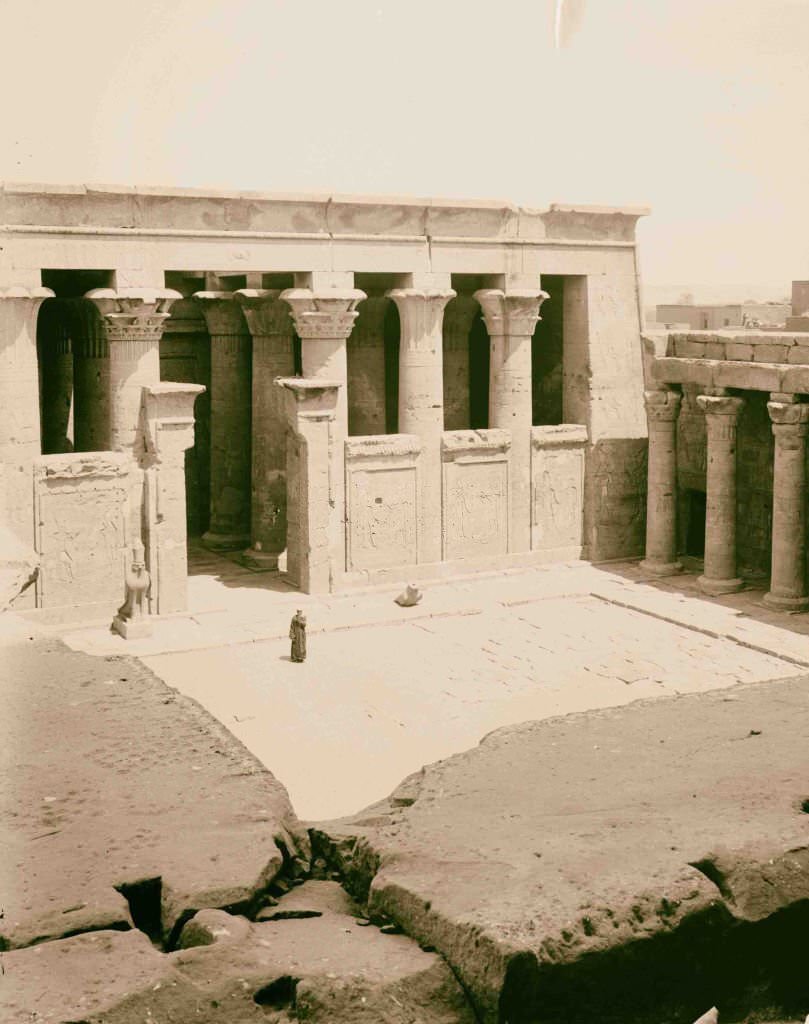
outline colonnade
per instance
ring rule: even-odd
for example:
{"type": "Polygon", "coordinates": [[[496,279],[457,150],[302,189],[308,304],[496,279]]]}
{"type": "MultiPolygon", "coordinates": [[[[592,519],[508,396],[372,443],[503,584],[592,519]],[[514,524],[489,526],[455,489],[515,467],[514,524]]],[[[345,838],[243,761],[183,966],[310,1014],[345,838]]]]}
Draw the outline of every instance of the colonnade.
{"type": "MultiPolygon", "coordinates": [[[[809,607],[806,566],[806,441],[809,428],[809,405],[793,393],[771,393],[767,407],[774,439],[771,587],[763,600],[784,610],[799,610],[809,607]]],[[[697,405],[706,417],[706,509],[704,571],[697,581],[703,591],[712,595],[730,594],[744,586],[737,568],[737,539],[736,462],[738,421],[744,407],[745,397],[717,388],[697,396],[697,405]]],[[[671,387],[645,391],[649,436],[646,554],[642,567],[659,575],[669,575],[682,569],[677,559],[677,427],[682,395],[671,387]]]]}

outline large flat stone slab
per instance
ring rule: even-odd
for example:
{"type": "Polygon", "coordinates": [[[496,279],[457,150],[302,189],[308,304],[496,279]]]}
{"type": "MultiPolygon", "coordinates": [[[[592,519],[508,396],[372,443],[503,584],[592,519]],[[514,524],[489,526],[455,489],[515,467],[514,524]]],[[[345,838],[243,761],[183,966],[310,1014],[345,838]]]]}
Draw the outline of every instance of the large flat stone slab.
{"type": "Polygon", "coordinates": [[[126,895],[135,898],[135,918],[144,917],[148,929],[168,935],[182,918],[203,907],[242,907],[267,886],[280,871],[293,872],[308,863],[308,837],[296,819],[283,786],[195,702],[168,689],[147,669],[130,658],[94,658],[67,650],[59,641],[42,638],[4,646],[0,695],[3,711],[0,721],[1,776],[0,877],[4,915],[0,921],[0,943],[8,948],[97,928],[127,928],[132,922],[126,895]],[[138,889],[137,883],[158,879],[160,883],[138,889]]]}
{"type": "Polygon", "coordinates": [[[707,1006],[719,1005],[723,1020],[741,1020],[753,1009],[769,1020],[802,1016],[809,1005],[809,978],[804,955],[809,913],[809,785],[806,737],[809,733],[809,681],[804,677],[506,727],[487,736],[477,748],[430,766],[409,779],[387,800],[352,818],[322,826],[324,849],[358,899],[368,898],[370,913],[390,917],[412,936],[442,953],[472,994],[481,1020],[492,1022],[584,1021],[657,1022],[695,1020],[707,1006]]]}

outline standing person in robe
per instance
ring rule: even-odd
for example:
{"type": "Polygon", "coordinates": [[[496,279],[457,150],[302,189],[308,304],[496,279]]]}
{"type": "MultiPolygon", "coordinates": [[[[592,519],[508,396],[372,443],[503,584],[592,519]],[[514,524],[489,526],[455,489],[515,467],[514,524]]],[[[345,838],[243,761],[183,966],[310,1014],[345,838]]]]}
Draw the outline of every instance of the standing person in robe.
{"type": "Polygon", "coordinates": [[[297,610],[290,623],[289,637],[291,641],[291,661],[300,663],[304,662],[306,657],[306,619],[301,610],[297,610]]]}

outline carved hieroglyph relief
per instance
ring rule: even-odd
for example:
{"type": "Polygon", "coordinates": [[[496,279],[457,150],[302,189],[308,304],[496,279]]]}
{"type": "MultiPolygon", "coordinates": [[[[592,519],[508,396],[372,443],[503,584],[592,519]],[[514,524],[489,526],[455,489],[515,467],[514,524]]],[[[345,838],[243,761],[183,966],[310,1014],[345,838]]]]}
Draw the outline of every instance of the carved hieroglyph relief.
{"type": "Polygon", "coordinates": [[[41,575],[38,584],[38,602],[43,608],[104,602],[115,608],[122,600],[126,566],[127,468],[111,453],[49,456],[35,466],[35,486],[37,517],[37,544],[41,561],[41,575]]]}
{"type": "Polygon", "coordinates": [[[416,493],[417,479],[415,466],[402,466],[394,468],[355,468],[350,471],[349,512],[349,569],[365,569],[415,564],[417,559],[416,536],[417,497],[416,493]]]}
{"type": "Polygon", "coordinates": [[[458,460],[446,463],[444,469],[444,558],[449,559],[506,553],[508,542],[508,462],[502,458],[496,461],[458,460]]]}
{"type": "Polygon", "coordinates": [[[582,543],[584,452],[579,448],[554,448],[550,449],[534,449],[533,456],[532,549],[547,550],[562,548],[580,547],[582,543]]]}

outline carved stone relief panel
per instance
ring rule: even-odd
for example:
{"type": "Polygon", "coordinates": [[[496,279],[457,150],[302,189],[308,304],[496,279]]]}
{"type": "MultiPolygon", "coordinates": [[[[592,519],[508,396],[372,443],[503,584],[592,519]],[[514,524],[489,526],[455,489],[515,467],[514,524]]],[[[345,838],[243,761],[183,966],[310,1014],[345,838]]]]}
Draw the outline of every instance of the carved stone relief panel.
{"type": "Polygon", "coordinates": [[[37,543],[41,566],[38,584],[38,604],[42,607],[73,606],[92,603],[108,603],[112,614],[123,599],[128,538],[127,533],[129,459],[112,453],[86,454],[69,454],[45,457],[36,464],[34,472],[37,543]]]}
{"type": "Polygon", "coordinates": [[[558,427],[534,429],[532,455],[532,550],[550,550],[564,548],[581,548],[583,533],[584,445],[586,438],[585,428],[574,425],[558,427]]]}
{"type": "Polygon", "coordinates": [[[443,477],[443,558],[447,560],[504,554],[508,551],[510,433],[502,430],[446,432],[442,437],[443,477]]]}
{"type": "Polygon", "coordinates": [[[350,439],[346,444],[347,501],[347,566],[349,571],[412,565],[417,561],[418,513],[418,457],[420,450],[420,439],[406,435],[380,435],[358,439],[350,439]]]}

